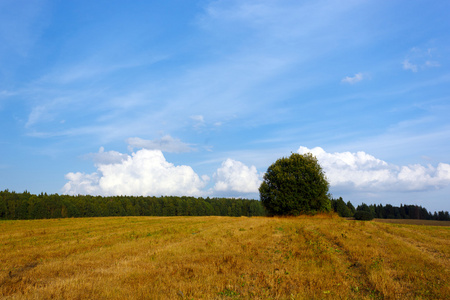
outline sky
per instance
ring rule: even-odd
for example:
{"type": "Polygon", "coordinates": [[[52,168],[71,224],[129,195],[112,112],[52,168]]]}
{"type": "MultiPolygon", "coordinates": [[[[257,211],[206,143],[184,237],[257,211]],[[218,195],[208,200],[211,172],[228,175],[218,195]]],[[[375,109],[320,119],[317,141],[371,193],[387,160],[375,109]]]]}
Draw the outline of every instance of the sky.
{"type": "Polygon", "coordinates": [[[279,158],[310,152],[316,156],[330,183],[330,193],[354,204],[416,204],[433,211],[450,210],[450,1],[381,1],[377,0],[321,1],[259,1],[255,0],[201,1],[46,1],[0,0],[0,189],[19,192],[105,195],[180,195],[204,197],[237,197],[259,199],[258,189],[267,168],[279,158]]]}

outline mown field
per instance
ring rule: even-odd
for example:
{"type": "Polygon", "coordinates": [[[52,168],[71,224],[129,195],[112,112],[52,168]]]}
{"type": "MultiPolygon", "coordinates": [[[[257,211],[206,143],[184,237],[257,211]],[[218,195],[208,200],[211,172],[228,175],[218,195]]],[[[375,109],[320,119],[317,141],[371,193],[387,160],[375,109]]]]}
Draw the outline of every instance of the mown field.
{"type": "Polygon", "coordinates": [[[0,221],[0,296],[5,299],[250,299],[448,299],[450,292],[450,227],[426,226],[355,221],[327,215],[323,216],[290,218],[242,217],[132,217],[6,221],[0,221]]]}
{"type": "Polygon", "coordinates": [[[389,223],[396,224],[404,224],[415,225],[436,226],[450,226],[450,221],[427,220],[418,219],[374,219],[375,222],[389,223]]]}

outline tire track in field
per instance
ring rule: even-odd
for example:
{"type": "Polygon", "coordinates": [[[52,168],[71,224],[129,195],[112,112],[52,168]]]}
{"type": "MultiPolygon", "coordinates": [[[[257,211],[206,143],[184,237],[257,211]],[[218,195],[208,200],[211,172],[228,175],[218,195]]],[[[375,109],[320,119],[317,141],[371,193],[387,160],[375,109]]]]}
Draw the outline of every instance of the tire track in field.
{"type": "MultiPolygon", "coordinates": [[[[356,273],[355,279],[362,285],[362,289],[365,297],[373,297],[377,299],[384,298],[382,291],[378,290],[374,283],[370,279],[369,274],[363,263],[355,257],[351,251],[344,244],[338,236],[334,236],[322,228],[314,228],[323,237],[325,241],[338,250],[343,256],[343,260],[347,262],[349,266],[348,271],[356,273]]],[[[346,236],[345,233],[341,233],[341,238],[345,240],[346,236]]],[[[360,233],[367,235],[364,231],[360,233]]]]}
{"type": "MultiPolygon", "coordinates": [[[[377,223],[373,223],[377,228],[392,238],[400,241],[426,255],[427,259],[433,262],[438,265],[442,265],[447,273],[450,268],[450,259],[443,253],[435,249],[431,248],[428,244],[424,243],[412,238],[406,237],[402,235],[403,231],[409,231],[403,228],[397,228],[395,229],[401,232],[392,232],[391,228],[381,225],[377,223]]],[[[422,235],[416,232],[415,232],[416,235],[422,235]]]]}
{"type": "MultiPolygon", "coordinates": [[[[409,280],[411,285],[414,281],[414,288],[410,293],[415,293],[419,298],[423,297],[427,299],[448,299],[449,291],[449,286],[447,280],[449,274],[448,259],[442,259],[436,254],[443,252],[435,251],[425,244],[412,238],[402,236],[406,233],[399,228],[378,224],[373,224],[376,229],[387,239],[396,242],[396,247],[391,249],[391,253],[393,257],[397,257],[396,261],[400,263],[403,261],[401,259],[403,256],[408,263],[403,263],[403,266],[399,266],[400,270],[399,272],[400,278],[406,276],[410,278],[419,278],[419,280],[409,280]],[[423,277],[422,269],[428,269],[433,271],[427,272],[426,278],[423,277]]],[[[422,235],[418,232],[414,232],[417,236],[422,235]]],[[[431,242],[432,246],[437,242],[431,242]]]]}

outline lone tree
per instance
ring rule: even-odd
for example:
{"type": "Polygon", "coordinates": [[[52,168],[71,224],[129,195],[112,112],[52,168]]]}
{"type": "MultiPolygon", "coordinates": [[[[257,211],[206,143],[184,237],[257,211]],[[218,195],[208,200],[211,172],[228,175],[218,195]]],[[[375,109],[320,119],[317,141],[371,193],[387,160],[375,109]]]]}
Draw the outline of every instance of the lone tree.
{"type": "Polygon", "coordinates": [[[281,158],[269,167],[263,178],[263,181],[259,189],[261,201],[270,215],[298,215],[304,213],[308,214],[323,211],[328,211],[332,208],[328,195],[329,184],[322,169],[317,160],[313,155],[309,153],[301,155],[294,153],[288,158],[281,158]]]}

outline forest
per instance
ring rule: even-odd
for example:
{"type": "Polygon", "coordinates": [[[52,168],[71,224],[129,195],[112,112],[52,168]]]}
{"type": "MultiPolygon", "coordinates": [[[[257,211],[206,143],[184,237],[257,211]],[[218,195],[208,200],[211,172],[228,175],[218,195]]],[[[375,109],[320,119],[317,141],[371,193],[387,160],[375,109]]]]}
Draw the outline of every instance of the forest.
{"type": "MultiPolygon", "coordinates": [[[[209,198],[181,196],[162,196],[158,197],[152,196],[101,196],[79,195],[75,196],[43,193],[36,195],[29,192],[17,193],[13,191],[5,190],[0,192],[0,219],[7,220],[30,219],[40,219],[80,217],[132,216],[232,216],[236,217],[243,216],[266,216],[266,211],[260,200],[254,200],[235,198],[209,198]]],[[[449,211],[429,212],[425,208],[415,205],[402,205],[398,207],[388,204],[370,205],[362,204],[355,208],[349,200],[346,204],[341,197],[337,199],[331,199],[331,209],[342,217],[353,217],[356,211],[367,211],[375,218],[394,219],[416,219],[439,220],[450,220],[449,211]]]]}
{"type": "Polygon", "coordinates": [[[118,196],[108,197],[84,195],[74,196],[42,193],[37,196],[26,191],[22,193],[17,193],[6,190],[0,192],[0,219],[35,219],[79,217],[126,216],[243,216],[265,216],[265,211],[259,200],[224,198],[205,198],[169,196],[154,197],[148,196],[118,196]]]}
{"type": "Polygon", "coordinates": [[[372,218],[389,219],[414,219],[435,220],[450,221],[450,216],[448,211],[430,212],[424,207],[416,205],[405,205],[401,204],[400,207],[387,204],[383,206],[382,204],[375,205],[375,204],[368,205],[364,203],[355,208],[349,200],[346,204],[343,199],[341,198],[331,200],[332,209],[342,217],[353,217],[357,211],[361,211],[369,213],[372,218]]]}

